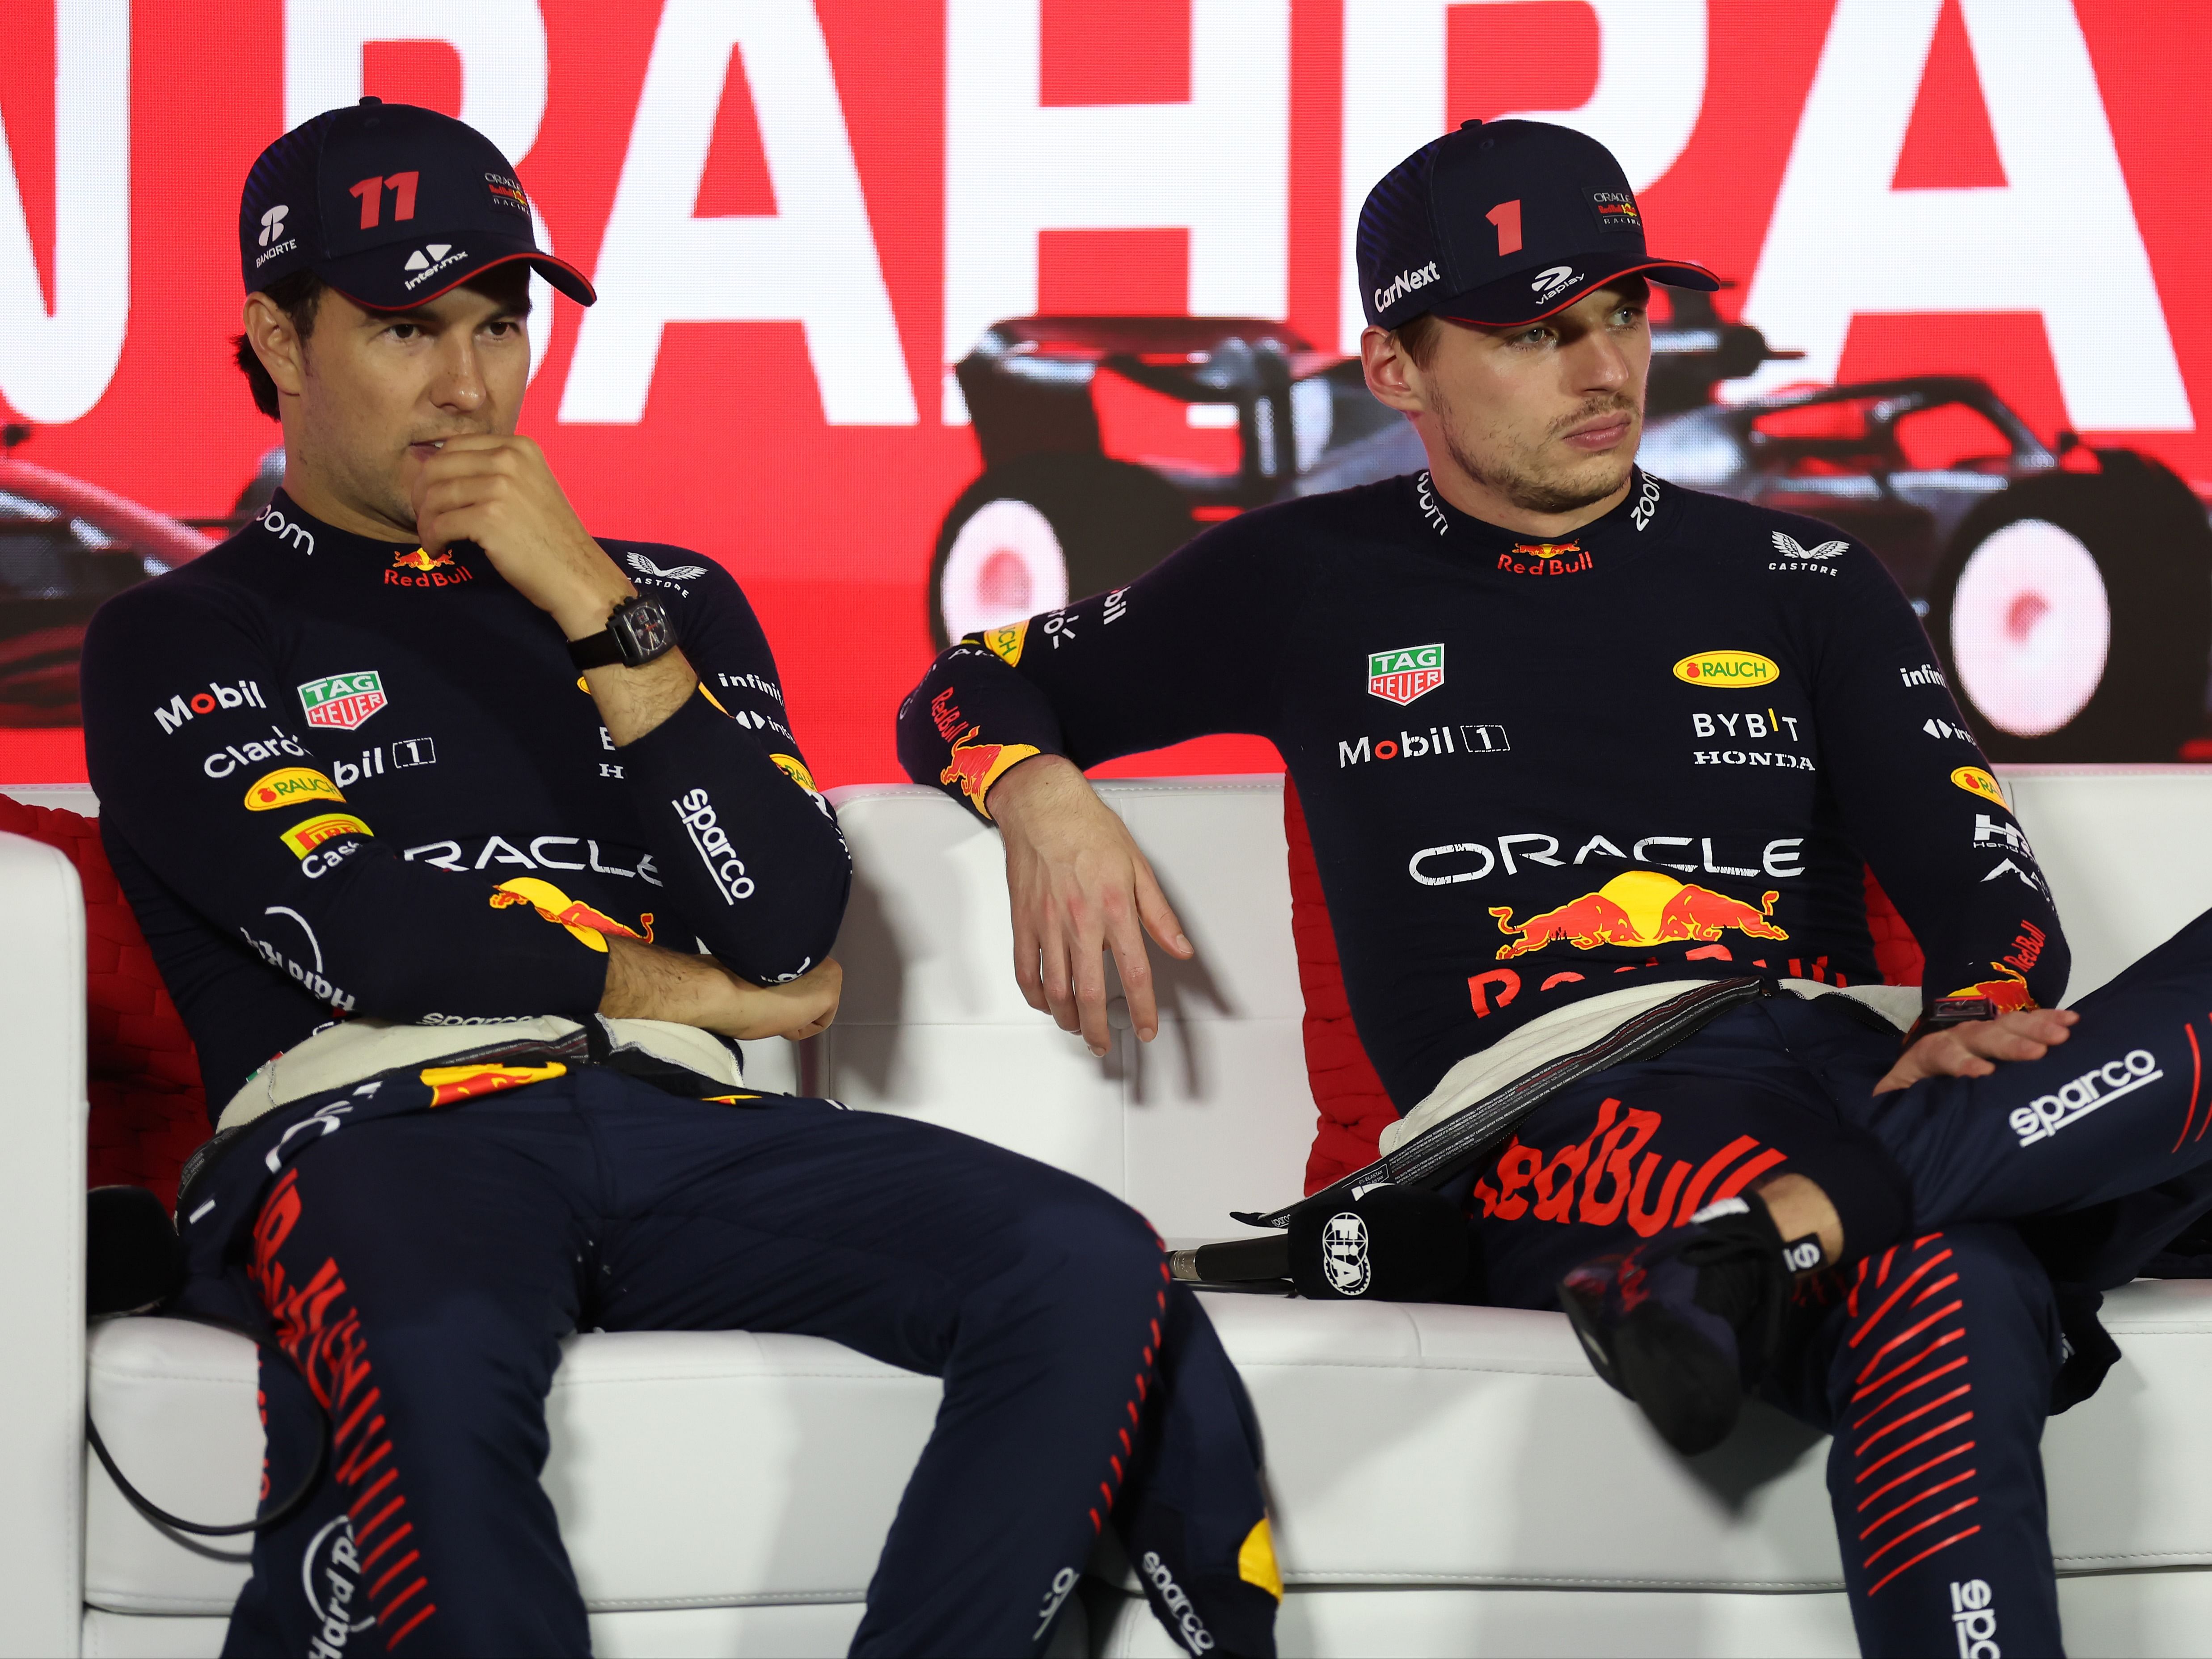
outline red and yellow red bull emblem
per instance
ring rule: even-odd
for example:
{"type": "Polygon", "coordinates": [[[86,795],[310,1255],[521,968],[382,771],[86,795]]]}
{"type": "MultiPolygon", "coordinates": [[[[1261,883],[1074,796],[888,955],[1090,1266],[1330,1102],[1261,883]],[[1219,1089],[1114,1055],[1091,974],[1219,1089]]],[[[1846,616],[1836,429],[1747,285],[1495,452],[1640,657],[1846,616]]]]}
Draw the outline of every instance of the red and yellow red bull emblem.
{"type": "Polygon", "coordinates": [[[345,799],[337,786],[325,774],[309,768],[289,767],[268,772],[249,787],[242,800],[246,810],[253,811],[269,811],[305,801],[321,800],[342,802],[345,799]]]}
{"type": "Polygon", "coordinates": [[[985,799],[988,789],[1010,767],[1040,752],[1034,745],[979,744],[973,740],[980,735],[980,726],[971,726],[952,747],[949,764],[940,774],[940,783],[957,786],[986,818],[991,817],[985,799]]]}
{"type": "Polygon", "coordinates": [[[2000,977],[1973,982],[1948,994],[1954,998],[1982,998],[1989,1000],[1998,1015],[2039,1007],[2021,973],[2001,963],[1991,963],[1991,969],[2000,977]]]}
{"type": "Polygon", "coordinates": [[[1493,906],[1490,912],[1513,942],[1498,950],[1501,961],[1563,943],[1582,951],[1608,945],[1648,945],[1673,941],[1717,941],[1725,929],[1735,929],[1758,939],[1785,939],[1790,936],[1769,920],[1780,894],[1768,890],[1757,907],[1711,889],[1680,882],[1659,872],[1626,871],[1599,889],[1515,924],[1510,907],[1493,906]]]}
{"type": "Polygon", "coordinates": [[[412,551],[394,554],[392,567],[385,573],[386,584],[404,586],[441,586],[457,585],[475,580],[473,574],[466,566],[457,564],[451,552],[431,553],[420,546],[412,551]],[[403,570],[415,574],[402,574],[403,570]]]}
{"type": "Polygon", "coordinates": [[[565,1075],[568,1067],[559,1062],[552,1062],[541,1066],[474,1064],[424,1067],[418,1074],[420,1081],[434,1091],[430,1106],[434,1109],[468,1099],[518,1088],[565,1075]]]}
{"type": "Polygon", "coordinates": [[[493,908],[501,908],[522,904],[531,905],[542,919],[564,927],[572,936],[592,949],[603,952],[608,949],[605,935],[612,933],[648,943],[653,942],[652,912],[641,915],[639,932],[581,901],[573,900],[557,886],[538,878],[523,877],[501,883],[488,901],[493,908]]]}
{"type": "Polygon", "coordinates": [[[325,813],[303,820],[283,832],[281,839],[302,860],[319,845],[344,835],[373,835],[366,823],[346,813],[325,813]]]}

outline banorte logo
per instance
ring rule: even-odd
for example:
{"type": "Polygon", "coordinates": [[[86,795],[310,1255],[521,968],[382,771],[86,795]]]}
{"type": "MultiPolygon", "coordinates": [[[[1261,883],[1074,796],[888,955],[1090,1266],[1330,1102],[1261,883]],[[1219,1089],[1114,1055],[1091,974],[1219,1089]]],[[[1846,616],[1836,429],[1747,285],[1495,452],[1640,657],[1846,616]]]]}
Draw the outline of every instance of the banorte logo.
{"type": "Polygon", "coordinates": [[[1498,949],[1498,959],[1507,959],[1563,943],[1579,950],[1593,950],[1607,945],[1647,945],[1675,941],[1718,942],[1724,930],[1734,929],[1757,939],[1787,939],[1789,934],[1769,921],[1779,891],[1765,890],[1759,906],[1652,871],[1636,870],[1619,875],[1597,890],[1515,924],[1510,906],[1492,906],[1490,912],[1512,942],[1498,949]]]}

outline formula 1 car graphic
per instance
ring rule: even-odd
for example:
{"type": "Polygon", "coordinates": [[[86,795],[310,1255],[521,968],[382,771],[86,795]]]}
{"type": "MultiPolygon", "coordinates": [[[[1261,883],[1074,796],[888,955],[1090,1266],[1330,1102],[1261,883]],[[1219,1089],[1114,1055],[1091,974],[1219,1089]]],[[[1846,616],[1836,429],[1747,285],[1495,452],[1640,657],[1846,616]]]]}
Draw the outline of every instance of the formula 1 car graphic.
{"type": "MultiPolygon", "coordinates": [[[[1754,326],[1723,320],[1708,295],[1674,290],[1671,315],[1655,324],[1642,463],[1659,477],[1827,520],[1869,545],[1914,602],[1973,732],[1991,758],[2010,762],[2167,761],[2207,730],[2207,667],[2212,658],[2212,532],[2203,503],[2162,463],[2128,449],[2090,448],[2069,432],[2048,446],[1980,379],[1934,374],[1786,391],[1730,404],[1714,400],[1715,387],[1781,358],[1754,326]]],[[[1239,318],[1035,316],[1000,321],[956,368],[985,467],[943,520],[930,576],[931,625],[938,644],[1132,580],[1209,523],[1260,505],[1419,471],[1426,462],[1411,424],[1369,397],[1358,361],[1321,351],[1282,324],[1239,318]],[[1112,457],[1102,439],[1099,395],[1116,378],[1184,404],[1212,406],[1206,424],[1235,425],[1238,459],[1229,470],[1112,457]]],[[[1819,539],[1777,550],[1778,559],[1814,567],[1841,549],[1819,539]]]]}
{"type": "Polygon", "coordinates": [[[103,600],[137,582],[191,561],[215,543],[199,530],[82,481],[29,463],[0,458],[0,726],[22,727],[70,726],[79,724],[78,658],[87,623],[103,600]]]}

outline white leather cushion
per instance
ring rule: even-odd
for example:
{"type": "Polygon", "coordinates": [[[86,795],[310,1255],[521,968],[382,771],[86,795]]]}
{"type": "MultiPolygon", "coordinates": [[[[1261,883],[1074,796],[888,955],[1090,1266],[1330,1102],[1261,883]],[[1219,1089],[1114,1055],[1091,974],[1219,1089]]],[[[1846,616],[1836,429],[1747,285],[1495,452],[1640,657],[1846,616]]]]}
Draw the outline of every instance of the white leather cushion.
{"type": "MultiPolygon", "coordinates": [[[[1824,1589],[1841,1584],[1822,1472],[1825,1441],[1761,1407],[1733,1442],[1690,1465],[1664,1451],[1629,1405],[1596,1382],[1559,1315],[1410,1304],[1315,1304],[1210,1294],[1206,1304],[1252,1393],[1265,1436],[1279,1553],[1289,1583],[1824,1589]]],[[[670,1333],[572,1338],[549,1407],[554,1443],[546,1476],[586,1599],[595,1609],[860,1598],[939,1399],[939,1386],[813,1338],[670,1333]]],[[[2063,1571],[2212,1564],[2212,1283],[2143,1283],[2112,1296],[2107,1322],[2127,1353],[2097,1399],[2053,1421],[2045,1439],[2054,1549],[2063,1571]]],[[[240,1339],[177,1322],[137,1319],[103,1325],[92,1344],[92,1408],[122,1467],[155,1503],[197,1519],[241,1518],[250,1509],[260,1455],[250,1347],[240,1339]]],[[[87,1601],[110,1611],[204,1613],[228,1608],[243,1569],[185,1551],[140,1520],[95,1468],[89,1475],[87,1601]]]]}
{"type": "MultiPolygon", "coordinates": [[[[941,1385],[817,1338],[730,1333],[593,1334],[568,1339],[548,1407],[552,1447],[544,1479],[587,1602],[594,1610],[776,1601],[860,1601],[902,1488],[935,1418],[941,1385]]],[[[252,1512],[263,1439],[254,1406],[254,1351],[243,1339],[181,1321],[128,1318],[100,1326],[90,1345],[90,1408],[119,1468],[157,1505],[193,1520],[228,1522],[252,1512]]],[[[88,1453],[86,1601],[116,1612],[227,1613],[246,1577],[244,1565],[185,1549],[132,1511],[88,1453]]]]}
{"type": "MultiPolygon", "coordinates": [[[[1689,1463],[1666,1452],[1631,1405],[1596,1380],[1560,1315],[1418,1304],[1319,1304],[1212,1293],[1203,1299],[1251,1392],[1264,1430],[1278,1552],[1289,1583],[1492,1583],[1783,1589],[1839,1588],[1839,1562],[1823,1479],[1826,1443],[1772,1410],[1757,1406],[1729,1443],[1689,1463]]],[[[2096,1398],[2051,1422],[2044,1441],[2054,1553],[2062,1571],[2212,1564],[2212,1281],[2137,1282],[2107,1298],[2106,1322],[2125,1352],[2096,1398]]]]}

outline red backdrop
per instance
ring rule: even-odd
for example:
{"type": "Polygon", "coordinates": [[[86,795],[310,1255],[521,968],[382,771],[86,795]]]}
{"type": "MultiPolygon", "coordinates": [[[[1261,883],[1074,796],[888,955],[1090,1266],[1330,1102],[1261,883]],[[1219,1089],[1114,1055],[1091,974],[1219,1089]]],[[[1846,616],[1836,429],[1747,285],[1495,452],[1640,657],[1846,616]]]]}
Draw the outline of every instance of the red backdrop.
{"type": "MultiPolygon", "coordinates": [[[[2212,259],[2197,149],[2212,106],[2212,50],[2192,0],[1566,0],[1447,5],[1437,0],[826,0],[737,7],[701,0],[0,0],[0,403],[37,429],[20,455],[181,517],[223,514],[274,438],[227,359],[240,301],[234,230],[239,184],[257,151],[292,120],[363,90],[470,115],[510,149],[559,252],[595,273],[606,299],[584,365],[580,309],[561,299],[525,419],[595,530],[689,545],[732,567],[765,617],[817,774],[830,784],[895,777],[891,713],[928,658],[926,573],[939,520],[980,465],[945,374],[984,321],[1023,311],[1261,311],[1338,348],[1347,340],[1343,222],[1379,166],[1464,117],[1561,111],[1624,150],[1657,248],[1703,260],[1739,283],[1722,303],[1812,356],[1791,378],[1960,370],[1986,376],[2048,441],[2063,426],[2152,452],[2193,481],[2212,477],[2195,410],[2211,406],[2212,259]]],[[[81,747],[62,733],[0,734],[0,782],[82,777],[81,747]]],[[[1222,739],[1170,758],[1186,770],[1271,767],[1264,744],[1222,739]]]]}

